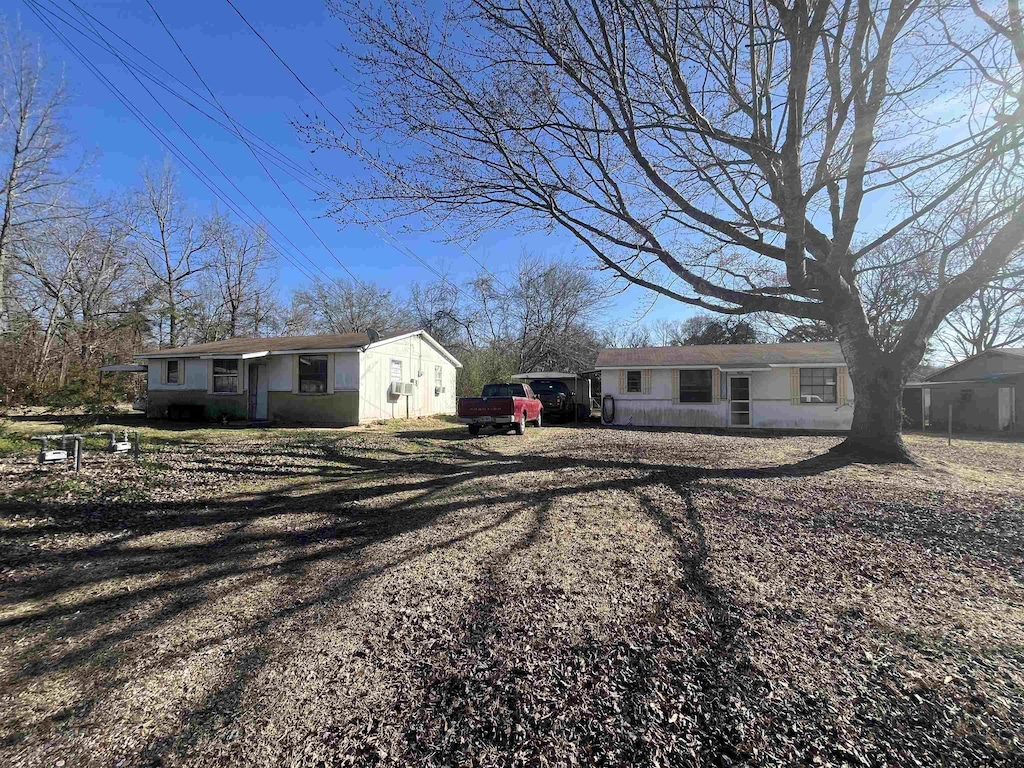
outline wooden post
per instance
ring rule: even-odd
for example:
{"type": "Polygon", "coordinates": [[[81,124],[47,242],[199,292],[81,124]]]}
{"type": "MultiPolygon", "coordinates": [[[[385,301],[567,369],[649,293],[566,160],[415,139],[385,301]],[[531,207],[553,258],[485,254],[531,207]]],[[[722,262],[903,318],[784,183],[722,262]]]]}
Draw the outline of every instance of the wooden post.
{"type": "Polygon", "coordinates": [[[951,446],[953,430],[953,405],[951,401],[948,405],[948,445],[951,446]]]}

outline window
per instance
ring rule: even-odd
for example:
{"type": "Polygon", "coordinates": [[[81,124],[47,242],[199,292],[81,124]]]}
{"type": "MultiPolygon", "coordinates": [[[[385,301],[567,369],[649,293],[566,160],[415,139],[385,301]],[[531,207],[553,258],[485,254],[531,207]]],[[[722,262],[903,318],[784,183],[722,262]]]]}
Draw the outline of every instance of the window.
{"type": "Polygon", "coordinates": [[[837,368],[800,368],[800,403],[837,403],[837,368]]]}
{"type": "Polygon", "coordinates": [[[397,382],[403,382],[403,368],[402,361],[397,359],[392,359],[390,362],[390,380],[392,383],[397,382]]]}
{"type": "Polygon", "coordinates": [[[435,393],[438,396],[443,388],[443,375],[442,366],[436,364],[434,367],[435,393]]]}
{"type": "Polygon", "coordinates": [[[239,366],[239,360],[235,359],[213,359],[213,393],[231,393],[233,394],[238,392],[239,366]]]}
{"type": "Polygon", "coordinates": [[[626,372],[626,393],[642,393],[642,371],[638,370],[626,372]]]}
{"type": "Polygon", "coordinates": [[[166,360],[165,377],[165,384],[179,384],[179,360],[166,360]]]}
{"type": "Polygon", "coordinates": [[[484,386],[482,393],[482,397],[486,398],[495,397],[528,397],[529,393],[524,385],[516,383],[517,384],[489,384],[484,386]]]}
{"type": "Polygon", "coordinates": [[[679,370],[679,402],[686,403],[712,403],[712,395],[713,373],[711,369],[701,369],[697,370],[679,370]]]}
{"type": "Polygon", "coordinates": [[[539,380],[531,382],[531,389],[535,392],[551,393],[567,397],[571,397],[571,392],[565,383],[559,381],[549,380],[539,380]]]}
{"type": "Polygon", "coordinates": [[[300,355],[298,367],[299,384],[298,391],[303,394],[322,394],[327,392],[328,372],[328,357],[324,355],[300,355]]]}

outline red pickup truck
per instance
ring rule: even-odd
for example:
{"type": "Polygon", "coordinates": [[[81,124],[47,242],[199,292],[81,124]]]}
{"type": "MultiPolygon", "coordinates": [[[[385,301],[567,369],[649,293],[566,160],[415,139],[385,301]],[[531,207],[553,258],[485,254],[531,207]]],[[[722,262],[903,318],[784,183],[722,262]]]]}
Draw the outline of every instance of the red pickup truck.
{"type": "Polygon", "coordinates": [[[469,398],[459,398],[457,404],[457,415],[461,422],[468,424],[469,432],[473,435],[479,434],[481,428],[487,427],[505,431],[512,427],[518,435],[524,434],[528,421],[541,426],[543,405],[528,385],[520,383],[510,384],[488,384],[484,386],[481,397],[469,398]]]}

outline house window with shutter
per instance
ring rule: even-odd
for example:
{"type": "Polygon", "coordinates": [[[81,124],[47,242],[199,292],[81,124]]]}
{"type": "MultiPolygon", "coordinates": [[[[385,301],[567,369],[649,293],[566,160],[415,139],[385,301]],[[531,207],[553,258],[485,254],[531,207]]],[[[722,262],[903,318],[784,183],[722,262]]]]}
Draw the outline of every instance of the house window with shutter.
{"type": "Polygon", "coordinates": [[[631,370],[626,372],[626,393],[641,393],[643,388],[643,378],[641,370],[631,370]]]}
{"type": "Polygon", "coordinates": [[[711,403],[713,399],[713,369],[700,369],[696,370],[678,370],[679,382],[679,403],[711,403]]]}
{"type": "Polygon", "coordinates": [[[180,384],[180,367],[179,360],[166,360],[165,377],[164,384],[180,384]]]}
{"type": "Polygon", "coordinates": [[[805,404],[812,403],[837,403],[837,368],[800,368],[800,402],[805,404]]]}

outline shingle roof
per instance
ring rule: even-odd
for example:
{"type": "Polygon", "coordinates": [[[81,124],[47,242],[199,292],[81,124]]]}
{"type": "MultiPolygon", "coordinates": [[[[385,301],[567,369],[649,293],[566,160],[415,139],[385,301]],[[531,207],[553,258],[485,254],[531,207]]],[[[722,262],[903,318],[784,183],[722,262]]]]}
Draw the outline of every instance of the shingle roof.
{"type": "Polygon", "coordinates": [[[300,336],[290,336],[266,338],[237,338],[173,348],[147,350],[136,357],[177,355],[242,354],[267,351],[307,350],[320,349],[346,349],[366,346],[372,343],[365,332],[354,333],[300,336]]]}
{"type": "Polygon", "coordinates": [[[925,378],[925,381],[938,381],[940,377],[945,375],[953,370],[984,357],[994,355],[1005,355],[1024,358],[1024,348],[1016,348],[1001,347],[997,348],[991,348],[966,358],[947,367],[933,373],[929,376],[925,378]]]}
{"type": "Polygon", "coordinates": [[[839,344],[835,342],[678,346],[619,349],[615,347],[599,351],[596,368],[611,368],[631,366],[684,366],[705,365],[716,366],[822,364],[832,363],[843,365],[845,361],[839,344]]]}

